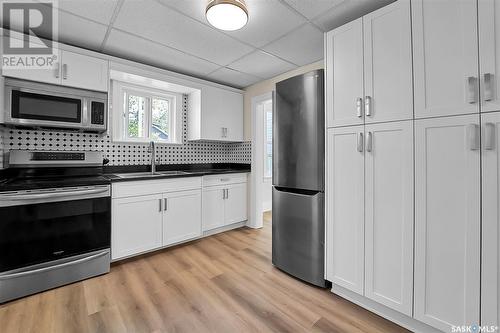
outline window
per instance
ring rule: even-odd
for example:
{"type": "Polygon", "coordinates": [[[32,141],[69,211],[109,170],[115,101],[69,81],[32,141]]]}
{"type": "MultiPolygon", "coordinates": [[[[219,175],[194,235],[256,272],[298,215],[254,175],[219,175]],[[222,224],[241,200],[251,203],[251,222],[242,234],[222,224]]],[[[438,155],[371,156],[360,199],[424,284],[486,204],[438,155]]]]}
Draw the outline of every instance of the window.
{"type": "Polygon", "coordinates": [[[271,100],[264,103],[264,119],[265,123],[264,130],[264,175],[265,178],[272,178],[272,139],[273,135],[272,130],[273,125],[272,124],[272,100],[271,100]]]}
{"type": "Polygon", "coordinates": [[[140,142],[146,142],[153,141],[161,143],[182,143],[182,95],[154,89],[149,89],[146,87],[137,87],[125,84],[117,81],[113,81],[113,94],[117,95],[113,100],[115,105],[120,104],[113,111],[113,137],[115,141],[140,142]]]}

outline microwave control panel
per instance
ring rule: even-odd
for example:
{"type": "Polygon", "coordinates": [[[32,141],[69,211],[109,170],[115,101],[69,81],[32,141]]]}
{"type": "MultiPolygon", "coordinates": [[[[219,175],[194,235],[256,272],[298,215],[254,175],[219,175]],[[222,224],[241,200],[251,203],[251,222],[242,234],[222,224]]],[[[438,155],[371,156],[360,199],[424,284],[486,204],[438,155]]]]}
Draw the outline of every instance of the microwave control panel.
{"type": "Polygon", "coordinates": [[[91,124],[100,125],[104,125],[105,117],[105,104],[102,102],[91,101],[91,124]]]}

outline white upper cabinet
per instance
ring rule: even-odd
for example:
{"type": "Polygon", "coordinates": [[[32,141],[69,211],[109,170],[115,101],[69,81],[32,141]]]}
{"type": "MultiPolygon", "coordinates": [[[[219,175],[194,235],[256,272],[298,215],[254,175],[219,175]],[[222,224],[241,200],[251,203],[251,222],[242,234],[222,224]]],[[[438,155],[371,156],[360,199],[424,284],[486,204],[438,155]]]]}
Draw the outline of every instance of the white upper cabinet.
{"type": "Polygon", "coordinates": [[[399,0],[363,17],[364,41],[364,109],[366,123],[409,119],[413,119],[412,57],[411,41],[410,0],[399,0]]]}
{"type": "Polygon", "coordinates": [[[163,246],[172,244],[201,236],[202,227],[201,224],[201,190],[195,190],[191,191],[183,191],[179,192],[165,193],[163,197],[163,208],[164,212],[163,217],[163,246]]]}
{"type": "Polygon", "coordinates": [[[363,124],[363,24],[362,17],[337,29],[330,31],[326,36],[326,58],[327,74],[326,81],[327,91],[326,95],[327,111],[327,121],[328,127],[363,124]]]}
{"type": "Polygon", "coordinates": [[[327,123],[329,127],[334,127],[367,123],[411,119],[413,118],[413,98],[410,5],[409,0],[400,0],[330,32],[326,36],[326,52],[327,80],[326,87],[327,123]]]}
{"type": "Polygon", "coordinates": [[[483,136],[482,147],[482,267],[481,298],[482,306],[481,317],[481,322],[486,325],[500,326],[500,215],[500,155],[499,151],[500,145],[500,113],[496,113],[482,114],[482,132],[483,136]]]}
{"type": "Polygon", "coordinates": [[[467,114],[479,112],[478,48],[477,21],[477,0],[413,0],[412,5],[413,39],[414,78],[415,100],[415,117],[420,118],[453,115],[467,114]]]}
{"type": "Polygon", "coordinates": [[[480,301],[480,140],[479,115],[460,116],[420,120],[415,121],[415,283],[414,295],[415,299],[414,315],[416,319],[443,331],[449,332],[452,325],[469,325],[479,323],[480,301]]]}
{"type": "Polygon", "coordinates": [[[480,66],[481,102],[481,109],[483,112],[494,111],[500,111],[500,19],[500,2],[497,0],[478,0],[479,26],[479,44],[480,66]]]}
{"type": "Polygon", "coordinates": [[[334,283],[357,293],[363,295],[364,275],[364,155],[363,136],[364,126],[354,126],[329,129],[327,147],[328,164],[327,203],[328,210],[327,233],[327,255],[328,260],[327,279],[334,283]]]}
{"type": "Polygon", "coordinates": [[[62,62],[61,71],[62,85],[98,91],[107,91],[108,89],[109,74],[108,61],[101,59],[67,51],[62,51],[62,62]]]}
{"type": "Polygon", "coordinates": [[[188,140],[194,140],[223,141],[229,141],[240,142],[244,140],[243,133],[243,95],[241,93],[207,85],[201,88],[201,101],[199,105],[189,107],[188,125],[188,140]]]}
{"type": "Polygon", "coordinates": [[[412,121],[403,121],[368,125],[365,127],[365,242],[365,296],[409,316],[412,316],[413,284],[413,171],[413,126],[412,121]]]}
{"type": "Polygon", "coordinates": [[[48,69],[9,69],[3,70],[2,75],[39,82],[54,84],[98,91],[108,91],[109,72],[108,61],[106,60],[90,56],[62,50],[57,50],[58,58],[53,64],[52,68],[48,69]]]}

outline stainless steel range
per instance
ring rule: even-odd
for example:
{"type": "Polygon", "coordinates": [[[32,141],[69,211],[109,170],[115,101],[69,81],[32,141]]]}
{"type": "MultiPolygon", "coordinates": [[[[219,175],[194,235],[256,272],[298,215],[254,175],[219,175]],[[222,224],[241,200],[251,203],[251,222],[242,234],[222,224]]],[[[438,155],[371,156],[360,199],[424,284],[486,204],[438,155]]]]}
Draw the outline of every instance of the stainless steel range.
{"type": "Polygon", "coordinates": [[[27,295],[109,272],[110,265],[111,210],[110,181],[102,175],[103,158],[101,152],[21,151],[13,151],[9,154],[9,167],[4,173],[5,180],[0,181],[0,252],[2,256],[0,263],[0,303],[27,295]]]}

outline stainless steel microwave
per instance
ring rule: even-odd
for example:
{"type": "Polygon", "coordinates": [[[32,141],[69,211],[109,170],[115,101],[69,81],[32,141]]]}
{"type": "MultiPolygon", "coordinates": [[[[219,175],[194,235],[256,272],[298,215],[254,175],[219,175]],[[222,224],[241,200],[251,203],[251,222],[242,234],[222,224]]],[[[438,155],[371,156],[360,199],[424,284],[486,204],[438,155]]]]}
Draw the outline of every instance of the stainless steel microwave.
{"type": "Polygon", "coordinates": [[[31,127],[64,128],[95,132],[102,132],[107,130],[107,93],[79,89],[15,79],[5,78],[5,101],[3,122],[8,125],[31,127]]]}

